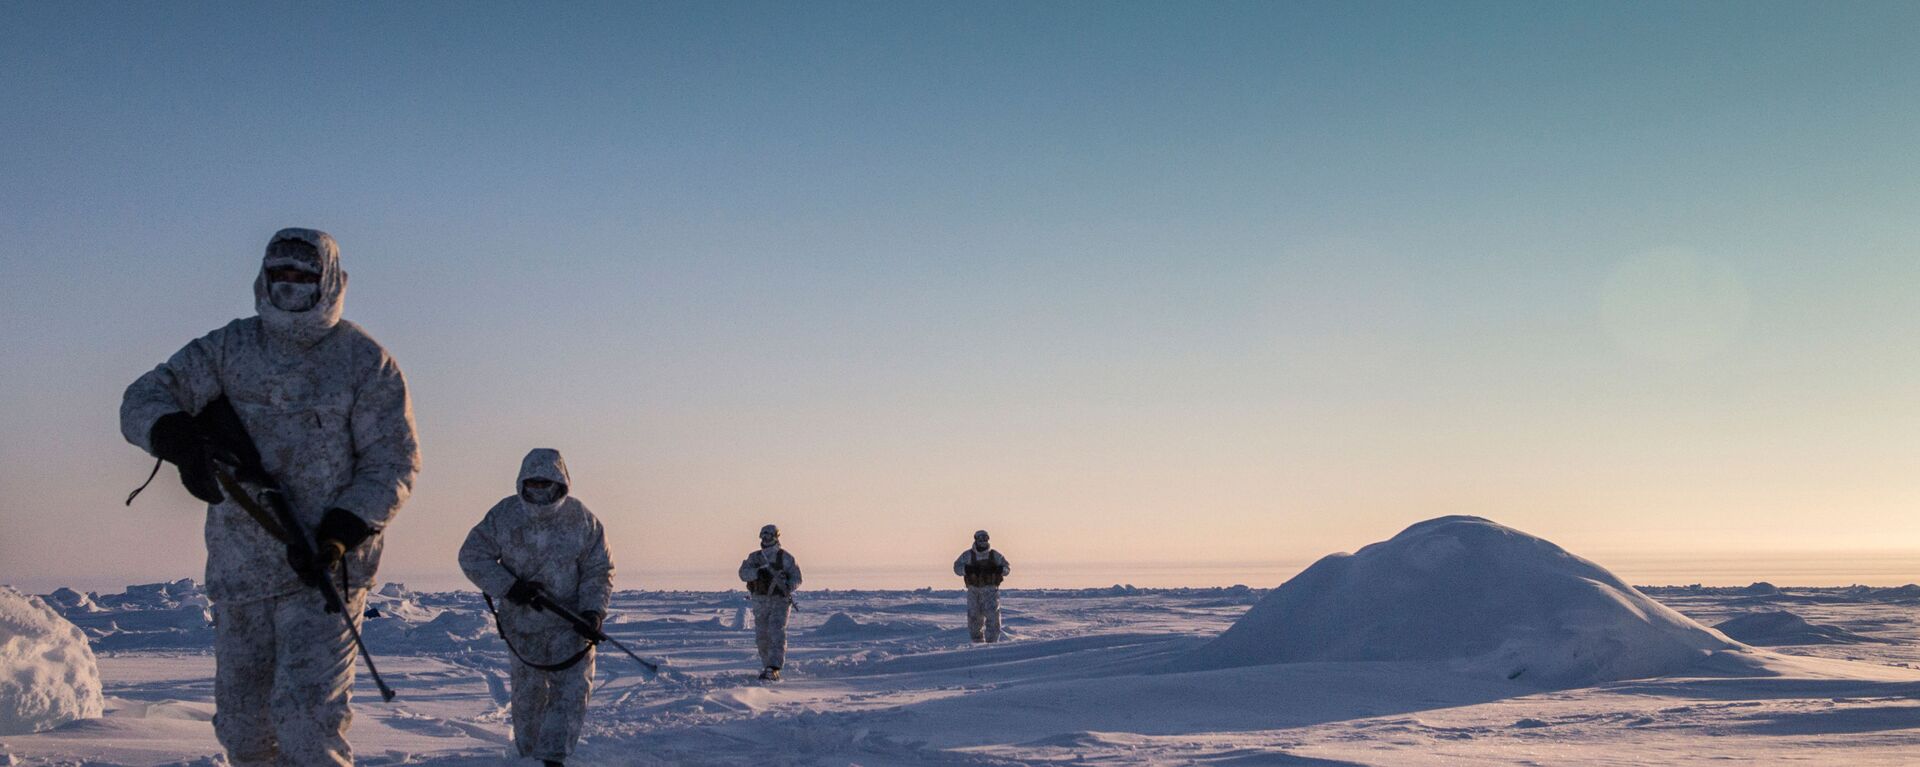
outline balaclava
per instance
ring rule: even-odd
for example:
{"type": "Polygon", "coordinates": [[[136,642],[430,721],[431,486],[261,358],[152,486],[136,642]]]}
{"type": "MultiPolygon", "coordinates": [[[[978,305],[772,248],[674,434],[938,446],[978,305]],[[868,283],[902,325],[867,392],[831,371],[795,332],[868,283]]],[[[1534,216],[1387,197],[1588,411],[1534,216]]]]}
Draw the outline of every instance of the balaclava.
{"type": "Polygon", "coordinates": [[[550,510],[559,506],[568,494],[570,481],[563,458],[557,450],[546,448],[538,448],[529,452],[523,461],[517,485],[518,494],[523,503],[536,512],[550,510]],[[538,491],[527,486],[526,482],[531,479],[542,479],[553,483],[546,488],[538,491]]]}
{"type": "Polygon", "coordinates": [[[270,240],[254,285],[256,310],[272,338],[301,349],[310,347],[331,332],[341,319],[347,274],[340,265],[337,243],[327,233],[312,229],[289,228],[278,231],[270,240]],[[319,275],[318,284],[274,283],[268,279],[269,269],[292,268],[319,275]],[[309,248],[293,248],[275,245],[289,241],[303,243],[309,248]]]}
{"type": "Polygon", "coordinates": [[[276,308],[289,313],[305,312],[313,308],[318,302],[320,291],[318,279],[321,273],[318,252],[310,245],[301,240],[285,239],[270,243],[263,267],[271,273],[274,269],[294,269],[314,277],[312,282],[279,281],[268,278],[268,299],[276,308]]]}

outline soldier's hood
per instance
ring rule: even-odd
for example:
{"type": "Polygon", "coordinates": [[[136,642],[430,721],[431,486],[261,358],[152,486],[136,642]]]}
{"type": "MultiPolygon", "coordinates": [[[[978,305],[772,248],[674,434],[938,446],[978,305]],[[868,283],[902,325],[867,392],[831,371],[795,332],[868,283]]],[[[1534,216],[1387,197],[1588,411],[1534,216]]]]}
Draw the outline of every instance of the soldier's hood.
{"type": "Polygon", "coordinates": [[[290,342],[301,349],[311,346],[332,331],[341,320],[348,275],[341,265],[337,243],[328,233],[319,230],[302,228],[285,228],[275,233],[267,245],[267,251],[271,254],[272,245],[282,241],[294,240],[310,244],[318,254],[318,263],[269,255],[264,256],[253,286],[256,310],[270,334],[277,339],[290,342]],[[302,312],[288,312],[273,305],[268,296],[267,270],[287,266],[318,272],[320,295],[314,308],[302,312]]]}
{"type": "Polygon", "coordinates": [[[527,479],[541,479],[557,483],[561,488],[561,493],[554,503],[558,504],[570,492],[570,479],[562,456],[558,450],[547,448],[537,448],[532,450],[525,456],[516,485],[516,494],[527,479]]]}

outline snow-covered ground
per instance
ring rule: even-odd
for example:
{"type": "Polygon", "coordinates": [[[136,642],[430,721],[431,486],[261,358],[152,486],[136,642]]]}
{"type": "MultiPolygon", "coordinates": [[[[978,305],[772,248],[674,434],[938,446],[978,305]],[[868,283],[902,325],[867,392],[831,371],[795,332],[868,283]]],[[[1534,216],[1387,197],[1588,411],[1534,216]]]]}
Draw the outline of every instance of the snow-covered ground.
{"type": "MultiPolygon", "coordinates": [[[[963,599],[957,591],[807,593],[796,617],[789,680],[770,687],[753,680],[751,632],[739,627],[744,600],[738,593],[622,592],[612,633],[647,653],[669,657],[676,671],[661,683],[642,683],[627,661],[607,655],[578,764],[1436,764],[1679,764],[1739,760],[1859,765],[1916,763],[1920,751],[1920,589],[1647,589],[1657,599],[1708,626],[1744,614],[1784,611],[1863,639],[1769,648],[1753,655],[1764,669],[1706,666],[1682,675],[1554,691],[1460,674],[1422,662],[1313,662],[1163,674],[1161,667],[1201,646],[1232,624],[1263,592],[1245,590],[1009,592],[1005,600],[1012,642],[978,649],[965,644],[963,599]]],[[[48,599],[86,630],[97,648],[108,714],[38,734],[0,737],[0,764],[218,764],[210,726],[212,662],[197,589],[176,582],[108,596],[68,594],[48,599]]],[[[471,593],[409,594],[393,586],[376,602],[389,616],[368,621],[369,639],[402,697],[382,705],[362,676],[352,736],[364,764],[497,765],[505,740],[503,652],[471,593]]]]}
{"type": "MultiPolygon", "coordinates": [[[[961,591],[807,591],[791,627],[786,682],[760,683],[741,592],[621,592],[615,599],[607,631],[647,654],[671,659],[667,673],[650,680],[627,658],[602,652],[600,685],[575,764],[1184,764],[1631,765],[1723,762],[1901,765],[1920,761],[1920,588],[1632,588],[1601,566],[1536,537],[1472,516],[1431,519],[1352,554],[1331,554],[1278,588],[1012,590],[1004,595],[1008,643],[969,646],[961,591]]],[[[190,580],[107,595],[58,590],[44,601],[83,630],[97,655],[107,714],[0,741],[0,764],[220,764],[212,734],[207,600],[190,580]]],[[[507,745],[505,650],[473,592],[417,594],[390,583],[371,598],[365,634],[401,697],[383,705],[363,677],[352,738],[364,764],[498,765],[507,745]]]]}

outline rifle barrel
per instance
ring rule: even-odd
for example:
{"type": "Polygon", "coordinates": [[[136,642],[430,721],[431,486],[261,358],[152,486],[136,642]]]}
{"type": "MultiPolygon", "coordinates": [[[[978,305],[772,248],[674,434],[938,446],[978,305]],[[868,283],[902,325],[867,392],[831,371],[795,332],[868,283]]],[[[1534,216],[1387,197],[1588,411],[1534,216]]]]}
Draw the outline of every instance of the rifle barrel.
{"type": "Polygon", "coordinates": [[[608,642],[653,673],[659,673],[659,665],[640,657],[623,643],[609,635],[602,629],[596,629],[583,617],[560,605],[543,592],[538,595],[538,603],[572,625],[583,634],[587,634],[590,642],[608,642]]]}

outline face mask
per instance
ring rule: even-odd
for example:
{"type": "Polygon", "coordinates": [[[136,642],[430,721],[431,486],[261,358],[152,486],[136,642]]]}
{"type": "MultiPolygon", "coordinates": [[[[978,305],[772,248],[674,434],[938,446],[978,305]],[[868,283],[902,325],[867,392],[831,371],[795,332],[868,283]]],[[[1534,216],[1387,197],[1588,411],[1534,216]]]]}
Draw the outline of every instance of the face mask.
{"type": "Polygon", "coordinates": [[[985,541],[978,541],[974,544],[974,548],[984,552],[990,548],[989,542],[985,541]]]}
{"type": "Polygon", "coordinates": [[[541,506],[550,505],[561,499],[564,493],[564,486],[557,484],[551,484],[543,488],[536,488],[529,486],[523,486],[521,493],[522,499],[531,504],[541,506]]]}
{"type": "Polygon", "coordinates": [[[269,299],[276,308],[288,312],[304,312],[312,309],[317,303],[320,296],[320,287],[317,283],[271,282],[268,287],[269,299]]]}

